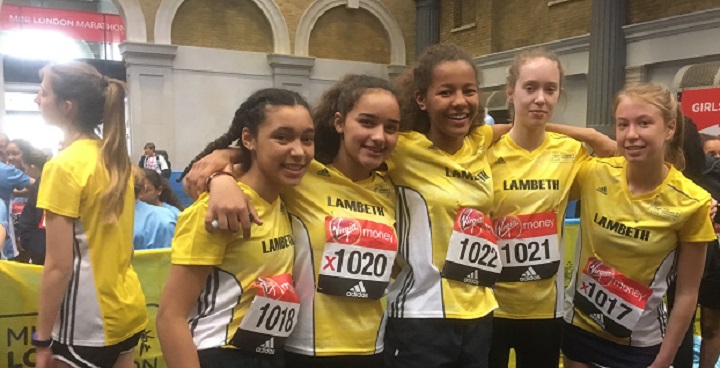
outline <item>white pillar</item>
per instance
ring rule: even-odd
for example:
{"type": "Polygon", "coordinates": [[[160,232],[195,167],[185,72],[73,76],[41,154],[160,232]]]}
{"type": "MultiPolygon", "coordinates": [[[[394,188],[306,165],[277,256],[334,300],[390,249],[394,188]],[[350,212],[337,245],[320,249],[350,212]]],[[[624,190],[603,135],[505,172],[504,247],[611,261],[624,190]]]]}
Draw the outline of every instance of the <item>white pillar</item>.
{"type": "Polygon", "coordinates": [[[268,57],[268,64],[271,66],[273,75],[273,86],[277,88],[283,88],[295,91],[302,95],[305,99],[309,99],[310,83],[310,75],[315,63],[315,58],[310,57],[296,56],[280,54],[270,54],[268,57]]]}
{"type": "Polygon", "coordinates": [[[172,162],[175,155],[175,129],[173,96],[172,65],[176,54],[177,46],[126,42],[120,45],[120,49],[126,64],[127,82],[129,91],[128,98],[129,111],[128,122],[130,128],[131,148],[131,156],[134,162],[138,161],[143,152],[143,148],[146,142],[154,142],[157,149],[166,150],[169,154],[172,162]]]}

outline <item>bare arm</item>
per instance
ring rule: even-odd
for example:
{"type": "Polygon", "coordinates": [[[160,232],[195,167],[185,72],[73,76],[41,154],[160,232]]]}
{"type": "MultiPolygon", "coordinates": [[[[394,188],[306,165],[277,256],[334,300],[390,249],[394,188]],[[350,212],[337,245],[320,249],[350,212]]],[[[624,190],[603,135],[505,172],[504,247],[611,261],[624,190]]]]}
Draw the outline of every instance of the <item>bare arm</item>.
{"type": "Polygon", "coordinates": [[[189,266],[172,264],[162,295],[156,320],[157,329],[163,355],[168,368],[180,367],[199,368],[200,366],[197,350],[188,326],[188,316],[191,309],[200,294],[210,272],[212,268],[211,266],[189,266]]]}
{"type": "MultiPolygon", "coordinates": [[[[46,257],[40,284],[39,309],[36,327],[39,340],[47,340],[51,338],[52,328],[58,316],[63,298],[67,290],[69,280],[72,274],[73,248],[73,219],[65,216],[46,211],[46,228],[47,236],[46,257]]],[[[49,348],[38,348],[38,356],[51,357],[49,348]]],[[[37,366],[49,363],[45,361],[37,366]]]]}
{"type": "Polygon", "coordinates": [[[601,157],[611,157],[617,155],[617,144],[614,140],[592,128],[585,128],[551,123],[547,123],[546,130],[551,132],[563,134],[577,140],[585,143],[593,149],[595,155],[601,157]]]}
{"type": "MultiPolygon", "coordinates": [[[[215,177],[211,183],[212,191],[209,197],[208,208],[205,219],[205,227],[210,232],[215,230],[211,223],[217,219],[217,228],[224,231],[236,232],[241,229],[245,239],[250,238],[251,224],[263,225],[255,209],[232,177],[223,175],[215,177]]],[[[197,198],[202,192],[207,191],[205,180],[213,173],[219,171],[234,173],[234,164],[241,160],[241,151],[237,149],[229,149],[217,150],[203,158],[194,164],[183,183],[185,191],[193,198],[197,198]]]]}
{"type": "Polygon", "coordinates": [[[704,268],[697,265],[703,265],[706,253],[706,243],[687,243],[683,242],[680,246],[678,260],[678,265],[676,286],[675,303],[669,319],[668,328],[659,352],[650,368],[665,368],[670,367],[691,320],[697,306],[698,291],[704,268]]]}
{"type": "Polygon", "coordinates": [[[1,225],[0,226],[0,239],[2,239],[4,241],[7,235],[7,232],[5,227],[1,225]]]}
{"type": "Polygon", "coordinates": [[[187,194],[194,199],[207,190],[205,186],[205,180],[213,173],[219,171],[225,171],[229,173],[233,173],[232,165],[239,162],[241,158],[240,150],[233,148],[216,150],[201,159],[193,165],[190,171],[185,178],[183,183],[183,187],[187,194]]]}

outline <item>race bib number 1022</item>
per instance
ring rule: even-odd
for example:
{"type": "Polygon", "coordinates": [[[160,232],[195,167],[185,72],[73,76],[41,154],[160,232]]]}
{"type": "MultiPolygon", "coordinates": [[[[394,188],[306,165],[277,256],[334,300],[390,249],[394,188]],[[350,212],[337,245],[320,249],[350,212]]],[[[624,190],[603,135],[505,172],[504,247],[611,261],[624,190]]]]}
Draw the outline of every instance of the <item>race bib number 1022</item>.
{"type": "Polygon", "coordinates": [[[460,208],[455,220],[452,234],[449,243],[445,263],[442,272],[442,276],[447,279],[459,281],[473,285],[490,287],[496,282],[502,269],[497,247],[497,240],[489,217],[477,210],[469,208],[460,208]]]}

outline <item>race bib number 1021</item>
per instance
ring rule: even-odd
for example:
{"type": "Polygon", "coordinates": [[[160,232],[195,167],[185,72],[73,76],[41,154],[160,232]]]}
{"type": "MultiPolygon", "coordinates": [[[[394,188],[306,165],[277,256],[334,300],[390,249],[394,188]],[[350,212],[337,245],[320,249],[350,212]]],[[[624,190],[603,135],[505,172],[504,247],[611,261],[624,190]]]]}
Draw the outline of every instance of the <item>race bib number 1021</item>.
{"type": "Polygon", "coordinates": [[[549,279],[558,273],[560,258],[557,221],[557,214],[551,211],[540,213],[501,217],[495,220],[495,233],[498,238],[498,244],[503,267],[499,282],[524,282],[549,279]]]}
{"type": "Polygon", "coordinates": [[[469,208],[460,208],[455,221],[453,230],[449,243],[445,263],[442,272],[442,276],[447,279],[464,282],[472,285],[490,287],[496,282],[502,269],[497,247],[497,240],[489,217],[477,210],[469,208]]]}

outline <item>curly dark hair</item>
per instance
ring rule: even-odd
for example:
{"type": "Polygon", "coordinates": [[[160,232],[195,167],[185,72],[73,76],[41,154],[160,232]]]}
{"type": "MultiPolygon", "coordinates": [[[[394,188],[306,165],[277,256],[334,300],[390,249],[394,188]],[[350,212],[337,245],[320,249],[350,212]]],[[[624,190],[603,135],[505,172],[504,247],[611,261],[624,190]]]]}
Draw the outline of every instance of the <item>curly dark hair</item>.
{"type": "Polygon", "coordinates": [[[344,119],[350,111],[352,111],[359,99],[369,90],[384,90],[390,92],[397,98],[396,94],[389,81],[374,76],[349,74],[335,84],[322,95],[319,105],[314,109],[315,141],[315,159],[324,164],[329,164],[334,160],[341,146],[341,136],[336,130],[334,124],[335,114],[339,113],[344,119]]]}

